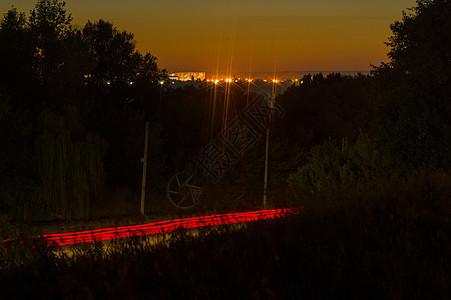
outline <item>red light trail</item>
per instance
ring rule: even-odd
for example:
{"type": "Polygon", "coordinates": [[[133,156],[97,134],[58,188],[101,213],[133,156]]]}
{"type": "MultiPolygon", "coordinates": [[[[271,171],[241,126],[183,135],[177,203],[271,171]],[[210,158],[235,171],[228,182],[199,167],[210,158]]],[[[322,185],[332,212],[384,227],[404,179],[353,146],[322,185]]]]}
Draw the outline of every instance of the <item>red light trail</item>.
{"type": "MultiPolygon", "coordinates": [[[[135,236],[158,234],[171,232],[181,228],[187,229],[215,225],[223,225],[261,220],[266,220],[285,217],[291,215],[299,214],[303,208],[292,208],[290,209],[276,209],[237,213],[218,214],[214,215],[179,219],[160,221],[145,224],[106,228],[83,231],[51,234],[46,234],[36,237],[42,237],[46,239],[49,244],[55,244],[60,246],[81,243],[110,240],[135,236]]],[[[15,240],[10,239],[2,241],[5,243],[15,242],[15,240]]]]}

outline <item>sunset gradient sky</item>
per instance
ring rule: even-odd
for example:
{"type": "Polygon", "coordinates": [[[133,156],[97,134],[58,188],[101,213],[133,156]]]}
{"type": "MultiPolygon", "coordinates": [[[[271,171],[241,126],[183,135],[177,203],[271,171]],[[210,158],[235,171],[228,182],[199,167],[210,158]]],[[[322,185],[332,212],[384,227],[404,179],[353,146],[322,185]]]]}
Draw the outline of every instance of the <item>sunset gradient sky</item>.
{"type": "MultiPolygon", "coordinates": [[[[170,71],[201,71],[225,73],[230,70],[234,72],[259,72],[276,70],[281,71],[323,70],[327,71],[370,70],[370,64],[376,65],[386,60],[387,48],[384,44],[390,34],[389,25],[402,17],[402,10],[415,5],[415,0],[281,0],[277,1],[261,0],[222,1],[212,0],[127,0],[67,0],[66,9],[73,15],[75,24],[83,25],[89,20],[93,21],[101,18],[112,22],[120,29],[134,33],[138,49],[142,52],[150,52],[158,58],[159,66],[170,71]]],[[[28,14],[37,1],[33,0],[1,0],[0,10],[3,14],[12,6],[28,14]]]]}

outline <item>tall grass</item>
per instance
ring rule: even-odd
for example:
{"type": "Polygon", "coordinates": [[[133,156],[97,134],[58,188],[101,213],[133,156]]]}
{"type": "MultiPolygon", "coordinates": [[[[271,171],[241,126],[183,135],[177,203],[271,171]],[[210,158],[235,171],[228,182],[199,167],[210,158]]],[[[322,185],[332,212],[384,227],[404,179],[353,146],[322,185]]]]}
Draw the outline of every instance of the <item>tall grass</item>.
{"type": "Polygon", "coordinates": [[[73,256],[56,255],[54,249],[39,247],[16,248],[2,253],[1,297],[68,298],[256,298],[350,298],[449,299],[451,295],[450,285],[451,231],[450,205],[451,185],[450,175],[437,172],[424,172],[403,180],[379,180],[365,190],[314,194],[301,215],[279,220],[250,223],[243,229],[217,228],[203,229],[198,236],[189,235],[182,231],[172,236],[168,241],[155,244],[149,240],[136,238],[118,241],[106,248],[97,243],[77,246],[73,256]],[[18,257],[8,257],[19,251],[18,257]],[[9,260],[16,263],[2,263],[9,260]]]}

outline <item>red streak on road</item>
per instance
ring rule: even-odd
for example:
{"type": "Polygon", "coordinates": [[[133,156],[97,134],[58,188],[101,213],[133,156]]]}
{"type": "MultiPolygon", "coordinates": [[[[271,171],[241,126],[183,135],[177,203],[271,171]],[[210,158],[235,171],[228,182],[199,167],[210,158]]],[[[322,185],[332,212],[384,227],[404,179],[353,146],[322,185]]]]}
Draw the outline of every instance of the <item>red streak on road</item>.
{"type": "MultiPolygon", "coordinates": [[[[222,225],[246,222],[279,218],[300,213],[303,208],[291,208],[286,209],[276,209],[237,213],[231,213],[197,217],[162,221],[138,225],[97,229],[84,231],[50,234],[45,234],[39,237],[46,238],[49,244],[64,245],[89,242],[102,241],[137,236],[166,233],[174,231],[181,228],[187,229],[215,225],[222,225]]],[[[2,242],[16,242],[10,239],[2,242]]]]}

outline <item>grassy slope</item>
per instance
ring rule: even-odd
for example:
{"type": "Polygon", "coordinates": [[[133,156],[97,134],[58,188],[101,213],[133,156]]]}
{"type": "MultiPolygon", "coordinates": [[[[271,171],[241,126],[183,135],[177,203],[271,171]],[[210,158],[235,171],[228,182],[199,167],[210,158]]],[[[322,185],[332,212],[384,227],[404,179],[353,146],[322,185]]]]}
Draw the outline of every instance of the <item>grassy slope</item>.
{"type": "Polygon", "coordinates": [[[30,297],[133,298],[151,297],[160,298],[291,298],[296,297],[321,298],[336,297],[395,298],[449,298],[451,294],[450,285],[451,228],[450,207],[450,176],[435,174],[412,179],[408,182],[380,183],[360,193],[322,194],[311,198],[317,205],[310,204],[301,215],[277,221],[254,223],[241,230],[210,230],[196,238],[182,233],[175,236],[169,245],[147,246],[137,240],[121,242],[107,254],[97,245],[86,245],[72,258],[58,259],[44,247],[37,246],[32,252],[25,249],[10,251],[2,255],[2,296],[30,297]],[[7,265],[12,261],[20,266],[7,265]]]}

